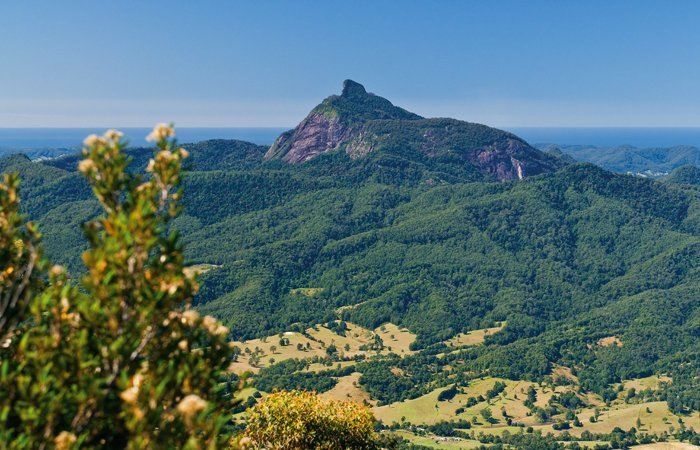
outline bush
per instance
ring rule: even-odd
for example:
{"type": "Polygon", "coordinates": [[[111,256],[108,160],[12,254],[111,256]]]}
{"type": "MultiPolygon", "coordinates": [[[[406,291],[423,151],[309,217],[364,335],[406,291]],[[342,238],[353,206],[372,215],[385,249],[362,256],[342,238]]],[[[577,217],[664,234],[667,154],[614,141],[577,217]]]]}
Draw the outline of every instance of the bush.
{"type": "Polygon", "coordinates": [[[315,449],[338,450],[349,449],[380,449],[378,438],[374,432],[374,417],[367,406],[352,402],[325,400],[313,393],[302,391],[280,391],[270,395],[253,407],[249,416],[245,436],[241,441],[257,449],[279,450],[288,449],[308,450],[315,449]]]}
{"type": "Polygon", "coordinates": [[[128,172],[129,159],[123,152],[125,145],[120,132],[110,131],[101,137],[93,135],[86,139],[79,170],[84,174],[103,210],[104,215],[84,225],[90,248],[82,255],[87,271],[80,288],[72,283],[62,267],[55,266],[46,273],[47,262],[41,257],[36,229],[29,223],[23,229],[17,211],[17,178],[9,175],[0,189],[0,274],[0,289],[13,293],[9,307],[4,309],[0,323],[0,393],[0,442],[10,448],[211,448],[224,446],[229,439],[223,431],[229,422],[231,409],[235,404],[229,383],[221,383],[232,355],[228,342],[228,329],[209,316],[203,318],[189,307],[198,286],[194,275],[185,269],[182,248],[176,234],[166,234],[167,225],[179,212],[181,165],[188,152],[175,146],[173,128],[162,124],[150,135],[159,148],[147,167],[151,175],[146,179],[128,172]],[[45,286],[38,280],[49,279],[45,286]]]}

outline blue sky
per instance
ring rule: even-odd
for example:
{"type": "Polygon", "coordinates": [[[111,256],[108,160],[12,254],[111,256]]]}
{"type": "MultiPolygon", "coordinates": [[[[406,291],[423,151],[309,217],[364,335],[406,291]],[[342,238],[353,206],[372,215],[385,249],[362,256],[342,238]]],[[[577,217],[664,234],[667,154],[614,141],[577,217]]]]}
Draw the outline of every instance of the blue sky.
{"type": "Polygon", "coordinates": [[[340,91],[342,80],[350,77],[397,104],[426,116],[448,116],[500,126],[700,126],[700,1],[392,1],[382,0],[360,1],[67,1],[17,1],[0,3],[0,127],[148,126],[157,121],[173,121],[179,126],[251,127],[296,125],[323,97],[340,91]]]}

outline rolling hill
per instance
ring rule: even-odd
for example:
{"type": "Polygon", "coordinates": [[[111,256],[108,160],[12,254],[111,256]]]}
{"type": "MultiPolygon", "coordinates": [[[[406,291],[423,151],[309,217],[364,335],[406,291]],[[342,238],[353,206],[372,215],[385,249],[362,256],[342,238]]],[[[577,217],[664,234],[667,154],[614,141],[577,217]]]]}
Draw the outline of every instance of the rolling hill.
{"type": "Polygon", "coordinates": [[[685,165],[700,166],[700,148],[685,145],[665,148],[640,148],[628,145],[613,147],[601,147],[581,145],[545,145],[537,146],[542,150],[548,152],[560,152],[580,162],[588,162],[614,172],[635,174],[647,177],[656,178],[662,177],[685,165]]]}

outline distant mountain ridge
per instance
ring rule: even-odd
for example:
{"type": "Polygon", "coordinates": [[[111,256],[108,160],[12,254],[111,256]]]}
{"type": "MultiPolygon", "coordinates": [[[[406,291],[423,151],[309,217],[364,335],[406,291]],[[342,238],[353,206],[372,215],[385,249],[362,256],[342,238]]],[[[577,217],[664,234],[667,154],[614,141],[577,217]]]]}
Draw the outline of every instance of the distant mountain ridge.
{"type": "Polygon", "coordinates": [[[684,165],[700,166],[700,149],[694,146],[682,145],[670,147],[659,147],[643,148],[627,145],[612,147],[599,147],[587,145],[569,145],[537,144],[539,149],[549,153],[562,152],[578,161],[592,163],[611,171],[619,173],[626,173],[640,175],[653,178],[661,177],[684,165]]]}
{"type": "Polygon", "coordinates": [[[384,98],[368,93],[362,85],[351,80],[345,80],[341,95],[330,96],[312,110],[297,127],[282,134],[266,153],[266,159],[278,159],[291,164],[300,164],[333,150],[343,150],[352,159],[362,158],[373,152],[380,152],[403,155],[412,152],[440,160],[449,160],[452,164],[471,166],[486,179],[493,179],[501,181],[521,179],[527,176],[555,171],[566,164],[563,160],[541,152],[513,134],[483,125],[445,118],[427,119],[396,106],[384,98]]]}

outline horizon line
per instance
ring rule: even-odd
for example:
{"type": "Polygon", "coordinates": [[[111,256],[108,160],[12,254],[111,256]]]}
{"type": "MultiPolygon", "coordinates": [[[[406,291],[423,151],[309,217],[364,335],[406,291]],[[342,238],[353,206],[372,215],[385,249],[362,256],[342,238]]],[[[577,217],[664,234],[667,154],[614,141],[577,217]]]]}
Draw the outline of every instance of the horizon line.
{"type": "MultiPolygon", "coordinates": [[[[486,125],[492,128],[501,128],[505,129],[509,128],[528,129],[700,129],[700,125],[696,126],[684,126],[644,125],[632,126],[628,125],[620,126],[611,125],[601,126],[575,125],[557,125],[553,126],[543,125],[534,126],[506,125],[486,125]]],[[[99,125],[82,125],[80,126],[12,126],[8,127],[0,126],[0,130],[45,129],[93,129],[97,128],[132,129],[150,129],[154,126],[125,126],[113,125],[109,126],[99,125]]],[[[296,126],[199,126],[195,125],[181,126],[174,125],[176,129],[264,129],[268,130],[283,129],[292,129],[296,126]]]]}

